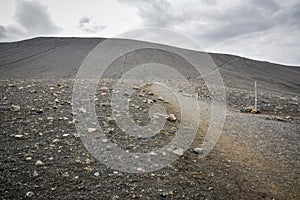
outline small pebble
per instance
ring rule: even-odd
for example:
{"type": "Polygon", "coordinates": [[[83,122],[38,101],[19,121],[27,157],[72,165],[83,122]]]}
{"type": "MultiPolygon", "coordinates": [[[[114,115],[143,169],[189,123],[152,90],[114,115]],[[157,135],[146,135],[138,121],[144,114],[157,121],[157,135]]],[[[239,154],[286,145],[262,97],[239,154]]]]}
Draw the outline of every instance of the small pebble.
{"type": "Polygon", "coordinates": [[[114,123],[114,119],[111,117],[107,117],[106,119],[108,123],[114,123]]]}
{"type": "Polygon", "coordinates": [[[65,177],[69,177],[69,173],[68,172],[64,172],[62,176],[65,177]]]}
{"type": "Polygon", "coordinates": [[[87,112],[85,108],[82,107],[78,110],[80,111],[78,112],[85,113],[87,112]]]}
{"type": "Polygon", "coordinates": [[[88,128],[88,132],[91,133],[95,132],[97,129],[95,128],[88,128]]]}
{"type": "Polygon", "coordinates": [[[11,105],[10,107],[10,111],[16,112],[20,111],[20,106],[18,105],[11,105]]]}
{"type": "Polygon", "coordinates": [[[167,118],[167,120],[171,122],[175,122],[177,119],[175,115],[174,114],[170,114],[167,118]]]}
{"type": "Polygon", "coordinates": [[[39,161],[36,161],[35,166],[41,166],[45,164],[40,160],[37,160],[39,161]]]}
{"type": "Polygon", "coordinates": [[[27,198],[28,197],[31,197],[35,194],[33,192],[29,191],[26,193],[27,198]]]}
{"type": "Polygon", "coordinates": [[[180,156],[184,154],[184,150],[180,148],[173,150],[172,152],[175,154],[180,156]]]}
{"type": "Polygon", "coordinates": [[[28,161],[32,160],[32,157],[26,157],[25,159],[28,161]]]}
{"type": "Polygon", "coordinates": [[[19,134],[15,135],[15,138],[22,138],[24,136],[22,134],[19,134]]]}
{"type": "Polygon", "coordinates": [[[193,149],[194,153],[199,154],[203,154],[204,151],[203,148],[195,148],[193,149]]]}

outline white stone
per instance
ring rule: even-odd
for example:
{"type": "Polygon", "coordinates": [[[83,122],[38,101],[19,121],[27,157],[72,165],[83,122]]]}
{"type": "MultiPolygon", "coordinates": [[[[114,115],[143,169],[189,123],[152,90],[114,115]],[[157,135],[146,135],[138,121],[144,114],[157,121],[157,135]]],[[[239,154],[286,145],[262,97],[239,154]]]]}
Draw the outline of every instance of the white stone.
{"type": "Polygon", "coordinates": [[[41,166],[45,164],[40,160],[39,160],[37,161],[36,161],[35,165],[37,166],[41,166]]]}
{"type": "Polygon", "coordinates": [[[180,156],[184,154],[184,150],[180,148],[173,150],[172,152],[175,154],[180,156]]]}
{"type": "Polygon", "coordinates": [[[170,114],[167,118],[168,121],[175,122],[177,119],[175,115],[174,114],[170,114]]]}
{"type": "Polygon", "coordinates": [[[88,128],[88,132],[91,133],[95,132],[97,129],[95,128],[88,128]]]}

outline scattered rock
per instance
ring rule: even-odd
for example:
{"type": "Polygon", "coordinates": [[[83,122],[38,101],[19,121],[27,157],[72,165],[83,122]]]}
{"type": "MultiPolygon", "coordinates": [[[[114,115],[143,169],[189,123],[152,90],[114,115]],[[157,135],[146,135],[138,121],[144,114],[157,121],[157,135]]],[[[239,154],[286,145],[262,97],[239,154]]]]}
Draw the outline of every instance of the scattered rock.
{"type": "MultiPolygon", "coordinates": [[[[145,172],[145,170],[143,168],[139,167],[138,166],[137,171],[141,172],[145,172]]],[[[119,174],[117,173],[113,172],[115,173],[113,174],[119,174]]]]}
{"type": "Polygon", "coordinates": [[[32,160],[32,157],[27,157],[24,159],[28,161],[32,160]]]}
{"type": "Polygon", "coordinates": [[[286,121],[281,117],[276,117],[274,118],[278,121],[286,121]]]}
{"type": "Polygon", "coordinates": [[[250,106],[248,107],[244,107],[243,110],[245,112],[250,112],[254,109],[250,106]]]}
{"type": "Polygon", "coordinates": [[[43,113],[45,111],[42,109],[38,109],[37,108],[36,113],[43,113]]]}
{"type": "Polygon", "coordinates": [[[92,172],[94,170],[90,167],[85,167],[84,170],[88,172],[92,172]]]}
{"type": "Polygon", "coordinates": [[[101,103],[100,106],[103,107],[110,107],[112,105],[109,103],[101,103]]]}
{"type": "Polygon", "coordinates": [[[292,97],[291,100],[296,101],[298,101],[298,98],[296,97],[292,97]]]}
{"type": "Polygon", "coordinates": [[[114,119],[111,117],[107,117],[106,119],[108,123],[112,124],[113,122],[114,124],[114,119]]]}
{"type": "Polygon", "coordinates": [[[251,106],[247,107],[245,107],[240,111],[243,112],[256,114],[260,113],[260,111],[255,109],[251,106]]]}
{"type": "Polygon", "coordinates": [[[85,163],[87,164],[91,164],[92,161],[88,158],[87,157],[85,163]]]}
{"type": "Polygon", "coordinates": [[[261,112],[258,110],[253,109],[252,108],[251,113],[256,114],[257,114],[261,112]]]}
{"type": "Polygon", "coordinates": [[[88,128],[88,133],[92,133],[96,131],[98,129],[94,128],[88,128]]]}
{"type": "Polygon", "coordinates": [[[173,195],[175,193],[171,190],[172,191],[164,191],[161,189],[159,189],[159,196],[165,198],[170,195],[173,195]]]}
{"type": "Polygon", "coordinates": [[[95,172],[94,175],[95,176],[97,177],[101,174],[99,172],[95,172]]]}
{"type": "Polygon", "coordinates": [[[51,121],[55,118],[52,117],[47,117],[47,120],[51,121]]]}
{"type": "Polygon", "coordinates": [[[160,95],[157,99],[157,100],[161,101],[165,101],[164,100],[160,95]]]}
{"type": "Polygon", "coordinates": [[[159,196],[163,197],[164,198],[168,197],[167,196],[167,193],[161,190],[159,192],[159,196]]]}
{"type": "Polygon", "coordinates": [[[28,91],[33,94],[38,92],[36,91],[38,90],[33,90],[35,89],[28,91]]]}
{"type": "Polygon", "coordinates": [[[78,112],[85,113],[87,112],[85,108],[82,107],[78,110],[80,111],[78,112]]]}
{"type": "Polygon", "coordinates": [[[77,159],[76,158],[75,163],[81,164],[83,162],[81,160],[77,159]]]}
{"type": "Polygon", "coordinates": [[[16,136],[14,137],[19,139],[23,137],[25,135],[19,134],[15,135],[16,136]]]}
{"type": "Polygon", "coordinates": [[[173,150],[172,152],[177,155],[182,156],[184,154],[184,150],[180,148],[173,150]]]}
{"type": "Polygon", "coordinates": [[[69,177],[69,173],[68,172],[64,172],[62,176],[65,177],[69,177]]]}
{"type": "Polygon", "coordinates": [[[141,107],[138,105],[134,104],[131,106],[135,108],[135,109],[139,109],[141,107]]]}
{"type": "Polygon", "coordinates": [[[199,155],[204,153],[204,152],[203,148],[195,148],[193,149],[194,153],[199,154],[199,155]]]}
{"type": "Polygon", "coordinates": [[[175,122],[177,119],[175,115],[174,114],[170,114],[167,118],[167,120],[171,122],[175,122]]]}
{"type": "Polygon", "coordinates": [[[37,160],[39,161],[36,161],[35,166],[41,166],[45,164],[40,160],[37,160]]]}
{"type": "Polygon", "coordinates": [[[162,134],[168,136],[169,134],[169,132],[165,130],[160,130],[160,134],[162,134]]]}
{"type": "Polygon", "coordinates": [[[99,89],[104,92],[109,92],[109,88],[104,86],[99,89]]]}
{"type": "Polygon", "coordinates": [[[28,197],[31,197],[35,194],[33,192],[29,191],[26,193],[27,198],[28,197]]]}
{"type": "Polygon", "coordinates": [[[80,136],[80,134],[79,133],[75,133],[72,135],[76,138],[79,138],[80,136]]]}
{"type": "Polygon", "coordinates": [[[144,99],[143,102],[145,103],[152,104],[154,101],[150,99],[144,99]]]}
{"type": "Polygon", "coordinates": [[[33,177],[38,177],[39,175],[35,169],[33,172],[33,177]]]}
{"type": "Polygon", "coordinates": [[[53,139],[52,142],[54,143],[58,143],[60,141],[57,137],[56,139],[53,139]]]}
{"type": "Polygon", "coordinates": [[[6,86],[11,87],[16,87],[16,85],[14,84],[9,84],[6,86]]]}
{"type": "Polygon", "coordinates": [[[11,105],[10,107],[10,111],[17,112],[21,111],[20,110],[20,106],[18,105],[11,105]]]}

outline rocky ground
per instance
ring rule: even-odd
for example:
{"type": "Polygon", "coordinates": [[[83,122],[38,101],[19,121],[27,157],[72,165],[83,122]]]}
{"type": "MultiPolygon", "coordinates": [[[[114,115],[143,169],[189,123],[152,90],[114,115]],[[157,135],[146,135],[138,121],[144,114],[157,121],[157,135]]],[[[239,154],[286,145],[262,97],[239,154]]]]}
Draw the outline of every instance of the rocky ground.
{"type": "MultiPolygon", "coordinates": [[[[175,152],[181,157],[170,165],[157,171],[135,174],[113,169],[98,161],[87,151],[80,139],[81,135],[75,130],[76,116],[72,111],[72,91],[74,81],[66,79],[52,80],[4,80],[0,82],[1,133],[0,137],[1,145],[0,184],[1,199],[299,199],[300,167],[300,124],[299,95],[291,94],[259,93],[260,109],[260,114],[247,113],[247,107],[253,105],[253,94],[241,89],[227,89],[227,101],[228,107],[227,116],[222,134],[215,148],[205,158],[200,158],[197,149],[203,141],[203,136],[208,126],[207,118],[203,115],[195,140],[191,146],[185,153],[175,152]]],[[[99,123],[108,138],[125,150],[145,152],[165,144],[173,138],[180,122],[180,117],[177,110],[170,103],[154,94],[146,87],[136,89],[135,97],[130,97],[130,113],[137,124],[145,125],[148,120],[147,109],[153,104],[161,104],[167,107],[168,114],[174,114],[177,119],[170,118],[161,132],[147,141],[140,138],[126,137],[110,117],[111,111],[109,100],[113,91],[110,81],[101,81],[94,100],[99,123]]],[[[200,94],[199,101],[209,102],[209,96],[200,94]]]]}

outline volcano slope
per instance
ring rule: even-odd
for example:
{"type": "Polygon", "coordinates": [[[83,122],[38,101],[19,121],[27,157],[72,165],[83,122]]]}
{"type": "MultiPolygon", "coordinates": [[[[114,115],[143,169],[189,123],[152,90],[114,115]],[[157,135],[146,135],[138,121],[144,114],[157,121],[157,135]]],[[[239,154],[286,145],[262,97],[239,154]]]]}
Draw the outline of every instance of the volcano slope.
{"type": "MultiPolygon", "coordinates": [[[[94,47],[101,43],[105,39],[93,38],[36,38],[30,40],[0,44],[0,103],[1,115],[0,120],[1,162],[0,169],[1,195],[2,199],[155,199],[299,199],[300,167],[300,118],[299,101],[300,87],[299,82],[300,68],[252,60],[236,56],[220,54],[210,54],[223,78],[226,94],[227,112],[224,127],[215,147],[206,157],[200,158],[194,150],[202,144],[204,136],[209,126],[210,112],[210,95],[200,76],[195,76],[184,63],[180,63],[181,71],[197,89],[197,98],[202,110],[197,134],[192,144],[185,153],[175,152],[181,156],[174,162],[159,170],[146,173],[130,173],[111,168],[94,158],[82,143],[80,134],[76,128],[76,114],[72,110],[72,95],[76,74],[85,58],[94,47]],[[253,83],[256,79],[258,86],[259,114],[249,114],[245,108],[254,104],[253,83]]],[[[98,81],[95,97],[95,107],[97,119],[108,139],[129,152],[146,152],[166,144],[173,138],[180,122],[180,112],[177,104],[172,102],[172,96],[161,98],[162,94],[150,84],[135,88],[136,92],[131,96],[129,114],[137,124],[144,125],[150,122],[147,111],[152,104],[160,104],[166,107],[167,113],[174,113],[178,119],[174,121],[166,121],[165,127],[155,136],[146,141],[140,138],[127,137],[110,116],[112,112],[110,100],[115,91],[114,84],[128,66],[145,62],[147,57],[155,55],[166,63],[170,60],[177,62],[176,58],[163,52],[145,50],[119,57],[106,72],[105,78],[98,81]],[[117,66],[122,66],[124,70],[117,70],[117,66]]],[[[121,40],[128,45],[140,41],[121,40]]],[[[174,77],[164,77],[168,81],[174,77]]],[[[193,51],[193,55],[202,53],[193,51]]]]}

